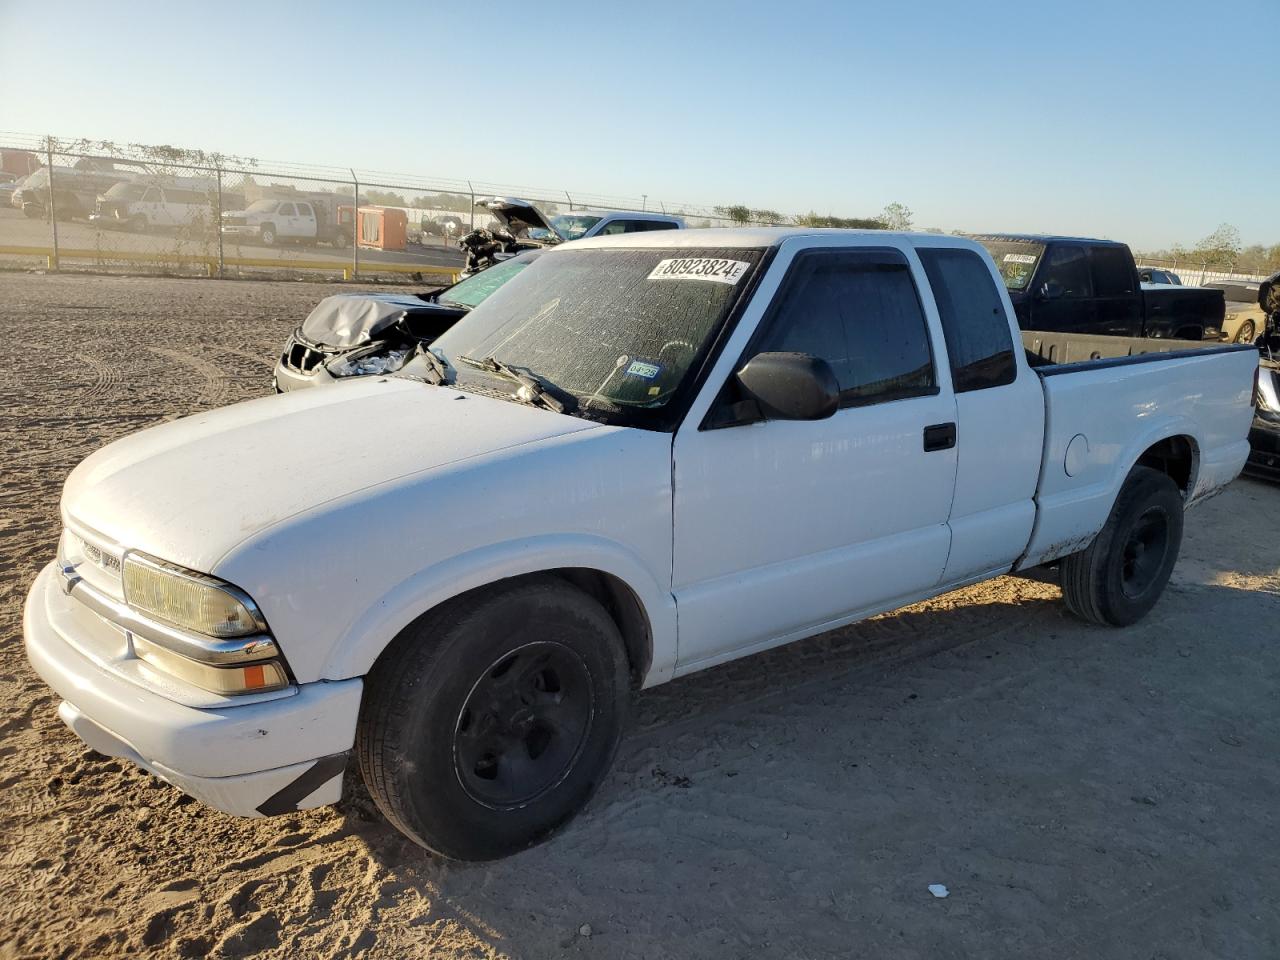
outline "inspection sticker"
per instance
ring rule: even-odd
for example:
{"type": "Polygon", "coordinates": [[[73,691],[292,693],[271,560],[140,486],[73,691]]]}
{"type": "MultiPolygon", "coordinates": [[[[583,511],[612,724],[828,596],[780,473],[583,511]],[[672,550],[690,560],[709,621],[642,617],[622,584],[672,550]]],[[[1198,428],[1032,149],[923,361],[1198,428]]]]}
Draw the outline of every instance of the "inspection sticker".
{"type": "Polygon", "coordinates": [[[625,375],[637,377],[644,379],[651,380],[657,377],[662,369],[660,365],[639,360],[634,360],[625,371],[625,375]]]}
{"type": "Polygon", "coordinates": [[[1034,264],[1037,258],[1033,255],[1009,253],[1003,257],[1003,261],[1007,262],[1025,264],[1034,264]]]}
{"type": "Polygon", "coordinates": [[[732,285],[738,282],[750,266],[748,262],[716,258],[677,258],[661,260],[648,276],[648,280],[707,280],[732,285]]]}

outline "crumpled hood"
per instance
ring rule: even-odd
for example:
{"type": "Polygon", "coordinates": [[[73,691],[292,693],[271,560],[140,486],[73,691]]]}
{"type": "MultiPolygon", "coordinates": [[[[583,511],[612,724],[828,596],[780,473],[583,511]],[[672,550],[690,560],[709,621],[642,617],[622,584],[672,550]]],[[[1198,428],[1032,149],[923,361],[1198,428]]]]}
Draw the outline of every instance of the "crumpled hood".
{"type": "Polygon", "coordinates": [[[332,295],[323,299],[311,312],[303,322],[300,329],[304,337],[314,344],[343,348],[370,342],[407,315],[431,312],[441,312],[445,309],[413,295],[365,293],[332,295]]]}
{"type": "Polygon", "coordinates": [[[234,546],[272,525],[333,500],[405,476],[596,427],[593,423],[520,404],[402,379],[369,378],[365,380],[253,400],[146,429],[102,448],[77,466],[66,481],[62,501],[64,515],[124,545],[209,573],[234,546]]]}

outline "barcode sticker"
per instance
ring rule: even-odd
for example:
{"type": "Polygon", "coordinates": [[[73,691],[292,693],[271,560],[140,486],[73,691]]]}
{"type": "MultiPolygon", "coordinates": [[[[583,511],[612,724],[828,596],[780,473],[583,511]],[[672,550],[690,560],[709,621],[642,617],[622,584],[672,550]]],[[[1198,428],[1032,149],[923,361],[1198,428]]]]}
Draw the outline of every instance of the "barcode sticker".
{"type": "Polygon", "coordinates": [[[648,280],[704,280],[733,285],[738,282],[750,266],[748,262],[716,258],[677,258],[661,260],[648,276],[648,280]]]}

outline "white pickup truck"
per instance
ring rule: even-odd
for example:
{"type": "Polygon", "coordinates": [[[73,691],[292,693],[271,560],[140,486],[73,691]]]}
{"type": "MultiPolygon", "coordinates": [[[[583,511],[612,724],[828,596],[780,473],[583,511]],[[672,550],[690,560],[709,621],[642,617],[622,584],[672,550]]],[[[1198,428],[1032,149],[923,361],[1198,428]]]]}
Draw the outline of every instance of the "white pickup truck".
{"type": "Polygon", "coordinates": [[[497,858],[542,839],[579,810],[609,771],[634,691],[1007,572],[1057,561],[1067,606],[1090,622],[1122,626],[1141,618],[1159,598],[1178,554],[1185,507],[1223,488],[1246,462],[1257,350],[1027,333],[1025,351],[1000,274],[979,245],[956,237],[790,229],[677,231],[597,238],[550,250],[393,375],[251,401],[152,428],[104,447],[76,468],[65,485],[59,553],[31,587],[23,626],[30,663],[63,699],[61,718],[96,751],[130,759],[224,812],[265,816],[339,801],[350,754],[389,821],[425,847],[455,859],[497,858]]]}

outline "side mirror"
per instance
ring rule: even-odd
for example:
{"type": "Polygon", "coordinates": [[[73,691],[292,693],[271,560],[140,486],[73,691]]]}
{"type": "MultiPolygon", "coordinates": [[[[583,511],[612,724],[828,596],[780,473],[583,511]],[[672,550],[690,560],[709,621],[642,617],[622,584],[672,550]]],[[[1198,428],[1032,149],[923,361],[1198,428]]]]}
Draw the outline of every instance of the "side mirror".
{"type": "Polygon", "coordinates": [[[1063,289],[1061,285],[1052,281],[1047,281],[1041,285],[1038,294],[1039,300],[1051,300],[1060,298],[1063,294],[1063,289]]]}
{"type": "Polygon", "coordinates": [[[818,420],[831,417],[839,407],[839,385],[831,366],[823,359],[802,353],[767,352],[756,354],[736,375],[739,385],[756,401],[766,419],[801,420],[818,420]]]}

